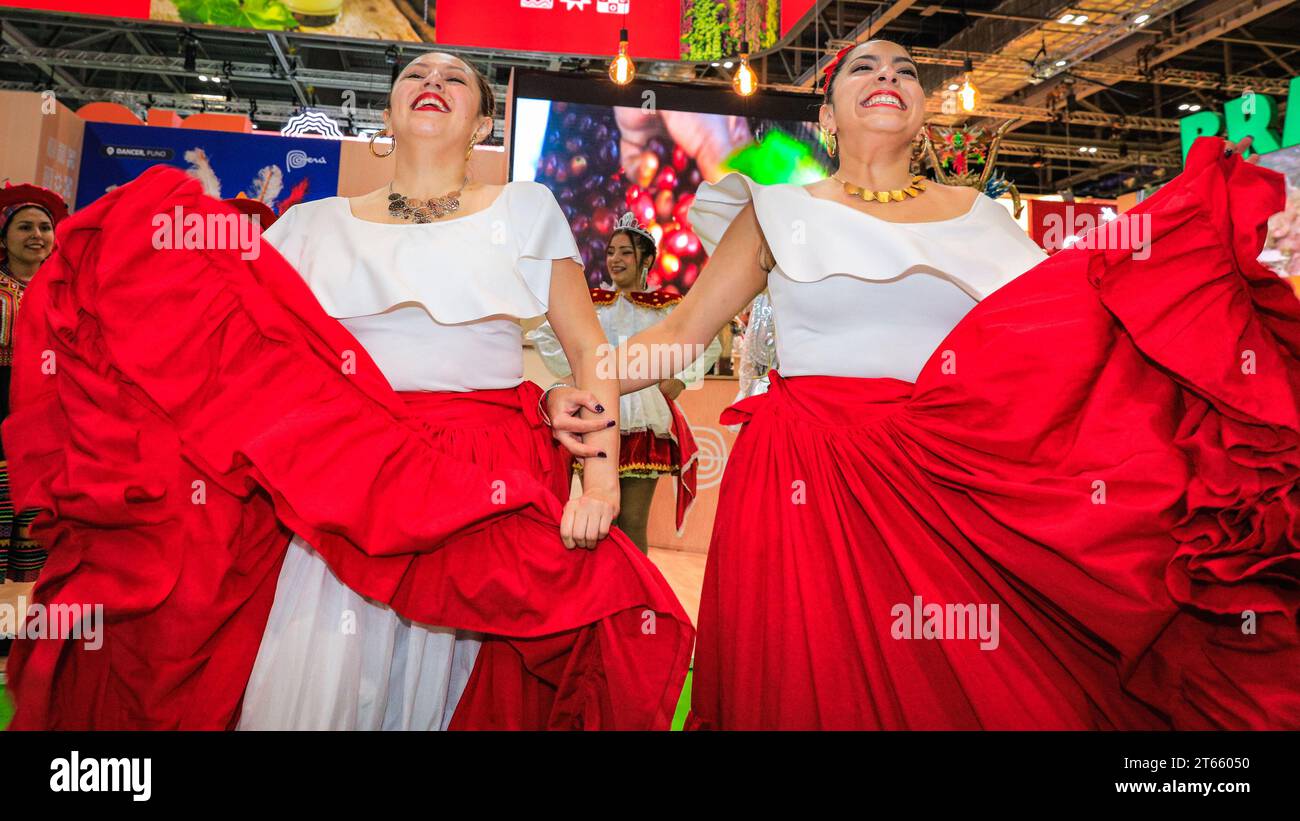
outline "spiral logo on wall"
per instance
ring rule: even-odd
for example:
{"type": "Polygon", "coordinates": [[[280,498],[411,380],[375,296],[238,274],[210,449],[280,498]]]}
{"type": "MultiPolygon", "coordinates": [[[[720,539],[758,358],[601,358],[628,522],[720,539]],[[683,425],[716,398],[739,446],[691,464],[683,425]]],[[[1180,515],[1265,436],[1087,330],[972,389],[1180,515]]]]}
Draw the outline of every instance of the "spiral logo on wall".
{"type": "Polygon", "coordinates": [[[343,135],[337,122],[322,112],[307,110],[289,119],[281,131],[281,136],[321,136],[333,139],[342,139],[343,135]]]}
{"type": "Polygon", "coordinates": [[[721,433],[716,428],[691,426],[691,430],[697,444],[697,490],[712,487],[720,483],[727,461],[728,450],[726,442],[721,433]]]}
{"type": "Polygon", "coordinates": [[[324,157],[314,157],[302,150],[294,149],[286,152],[285,162],[286,168],[290,171],[300,170],[312,164],[326,165],[329,161],[324,157]]]}

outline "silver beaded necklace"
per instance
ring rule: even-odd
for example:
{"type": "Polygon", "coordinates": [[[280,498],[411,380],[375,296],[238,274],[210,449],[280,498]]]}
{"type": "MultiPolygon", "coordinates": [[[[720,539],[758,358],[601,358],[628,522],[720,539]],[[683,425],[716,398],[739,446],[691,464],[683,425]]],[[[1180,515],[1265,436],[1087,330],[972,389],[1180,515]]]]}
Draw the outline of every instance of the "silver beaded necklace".
{"type": "Polygon", "coordinates": [[[442,196],[422,201],[418,199],[409,199],[403,195],[394,191],[390,181],[388,198],[389,202],[388,211],[391,216],[407,221],[412,221],[418,224],[428,223],[458,211],[461,205],[460,197],[469,180],[466,176],[458,189],[442,196]]]}

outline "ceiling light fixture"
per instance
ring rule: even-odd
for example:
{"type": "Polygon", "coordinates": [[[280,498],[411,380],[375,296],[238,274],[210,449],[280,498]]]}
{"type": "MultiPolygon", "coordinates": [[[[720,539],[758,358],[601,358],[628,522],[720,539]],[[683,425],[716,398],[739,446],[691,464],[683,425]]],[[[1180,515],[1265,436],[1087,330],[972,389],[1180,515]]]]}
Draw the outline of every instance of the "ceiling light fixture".
{"type": "Polygon", "coordinates": [[[758,87],[757,75],[749,65],[748,58],[749,45],[747,41],[742,41],[740,57],[740,63],[733,77],[733,89],[741,96],[748,97],[755,93],[758,87]]]}
{"type": "Polygon", "coordinates": [[[609,65],[609,76],[614,83],[621,86],[627,85],[632,82],[636,74],[635,66],[628,53],[628,30],[625,28],[620,30],[620,41],[618,53],[609,65]]]}

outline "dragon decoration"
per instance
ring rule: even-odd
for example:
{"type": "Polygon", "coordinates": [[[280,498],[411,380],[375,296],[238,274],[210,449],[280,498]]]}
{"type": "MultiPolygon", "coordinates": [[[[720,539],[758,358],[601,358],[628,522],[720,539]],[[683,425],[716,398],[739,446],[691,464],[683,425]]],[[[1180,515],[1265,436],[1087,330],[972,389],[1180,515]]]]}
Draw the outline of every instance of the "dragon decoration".
{"type": "Polygon", "coordinates": [[[1014,119],[1004,123],[990,135],[984,128],[952,128],[925,125],[922,129],[923,149],[941,183],[972,187],[995,199],[1008,193],[1013,201],[1014,216],[1018,219],[1023,209],[1023,204],[1016,186],[1001,173],[993,173],[1000,142],[1014,119]]]}

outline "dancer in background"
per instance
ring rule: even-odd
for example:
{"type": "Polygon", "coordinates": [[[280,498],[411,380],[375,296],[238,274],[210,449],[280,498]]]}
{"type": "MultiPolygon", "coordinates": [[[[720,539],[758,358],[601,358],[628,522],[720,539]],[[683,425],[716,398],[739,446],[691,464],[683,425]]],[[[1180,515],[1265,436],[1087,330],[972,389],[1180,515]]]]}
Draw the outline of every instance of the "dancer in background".
{"type": "MultiPolygon", "coordinates": [[[[59,195],[45,188],[27,184],[12,186],[7,184],[0,191],[0,421],[8,416],[13,355],[14,330],[24,294],[41,266],[54,250],[55,228],[68,214],[67,205],[59,195]]],[[[31,508],[15,511],[11,498],[7,462],[0,444],[0,581],[34,582],[46,562],[46,551],[30,536],[29,527],[37,512],[31,508]]],[[[7,640],[2,649],[8,652],[7,640]]]]}
{"type": "MultiPolygon", "coordinates": [[[[295,207],[280,218],[251,262],[239,250],[157,251],[154,221],[180,210],[210,224],[232,208],[203,196],[200,184],[174,169],[155,168],[71,218],[61,233],[61,251],[29,297],[16,351],[14,413],[3,429],[13,455],[16,498],[43,511],[34,524],[52,551],[33,604],[103,603],[102,647],[69,638],[18,641],[11,667],[16,728],[580,728],[667,729],[686,673],[693,634],[688,619],[660,574],[610,522],[618,510],[614,460],[590,456],[583,496],[569,500],[569,464],[542,421],[540,388],[522,380],[521,319],[545,314],[554,325],[595,413],[614,401],[615,386],[596,374],[595,350],[603,342],[568,228],[548,190],[531,182],[494,187],[465,181],[468,154],[491,131],[491,87],[473,67],[447,54],[424,54],[405,67],[395,82],[385,116],[396,142],[393,183],[364,197],[327,199],[295,207]],[[43,351],[58,357],[57,375],[41,372],[43,351]]],[[[614,418],[587,421],[588,448],[614,449],[614,418]]],[[[557,419],[572,406],[555,399],[545,409],[557,419]]]]}
{"type": "MultiPolygon", "coordinates": [[[[700,358],[680,372],[654,385],[621,397],[619,414],[621,435],[619,465],[621,510],[616,523],[643,552],[648,552],[647,525],[655,489],[661,475],[677,476],[675,525],[679,533],[696,492],[695,442],[690,426],[675,400],[683,390],[698,383],[716,362],[722,347],[715,337],[700,358]]],[[[631,213],[623,215],[609,239],[606,252],[606,273],[615,290],[591,289],[591,295],[604,335],[612,346],[663,320],[680,302],[682,296],[662,291],[647,291],[647,278],[658,254],[654,235],[642,228],[631,213]]],[[[559,377],[569,378],[573,373],[552,325],[548,321],[529,334],[550,371],[559,377]]]]}
{"type": "MultiPolygon", "coordinates": [[[[820,122],[839,151],[835,176],[809,186],[759,186],[736,174],[700,189],[690,220],[713,256],[680,307],[664,321],[631,339],[619,356],[704,343],[766,286],[774,308],[780,364],[768,392],[733,405],[721,421],[744,423],[723,477],[701,602],[692,704],[696,728],[1300,728],[1300,556],[1296,537],[1300,496],[1300,306],[1287,285],[1256,262],[1269,216],[1284,203],[1281,176],[1246,163],[1220,140],[1198,139],[1183,174],[1111,226],[1046,260],[1002,208],[975,191],[914,180],[908,167],[927,97],[905,48],[872,40],[841,52],[827,74],[820,122]]],[[[662,362],[644,379],[624,379],[625,393],[665,376],[671,366],[662,362]]]]}

